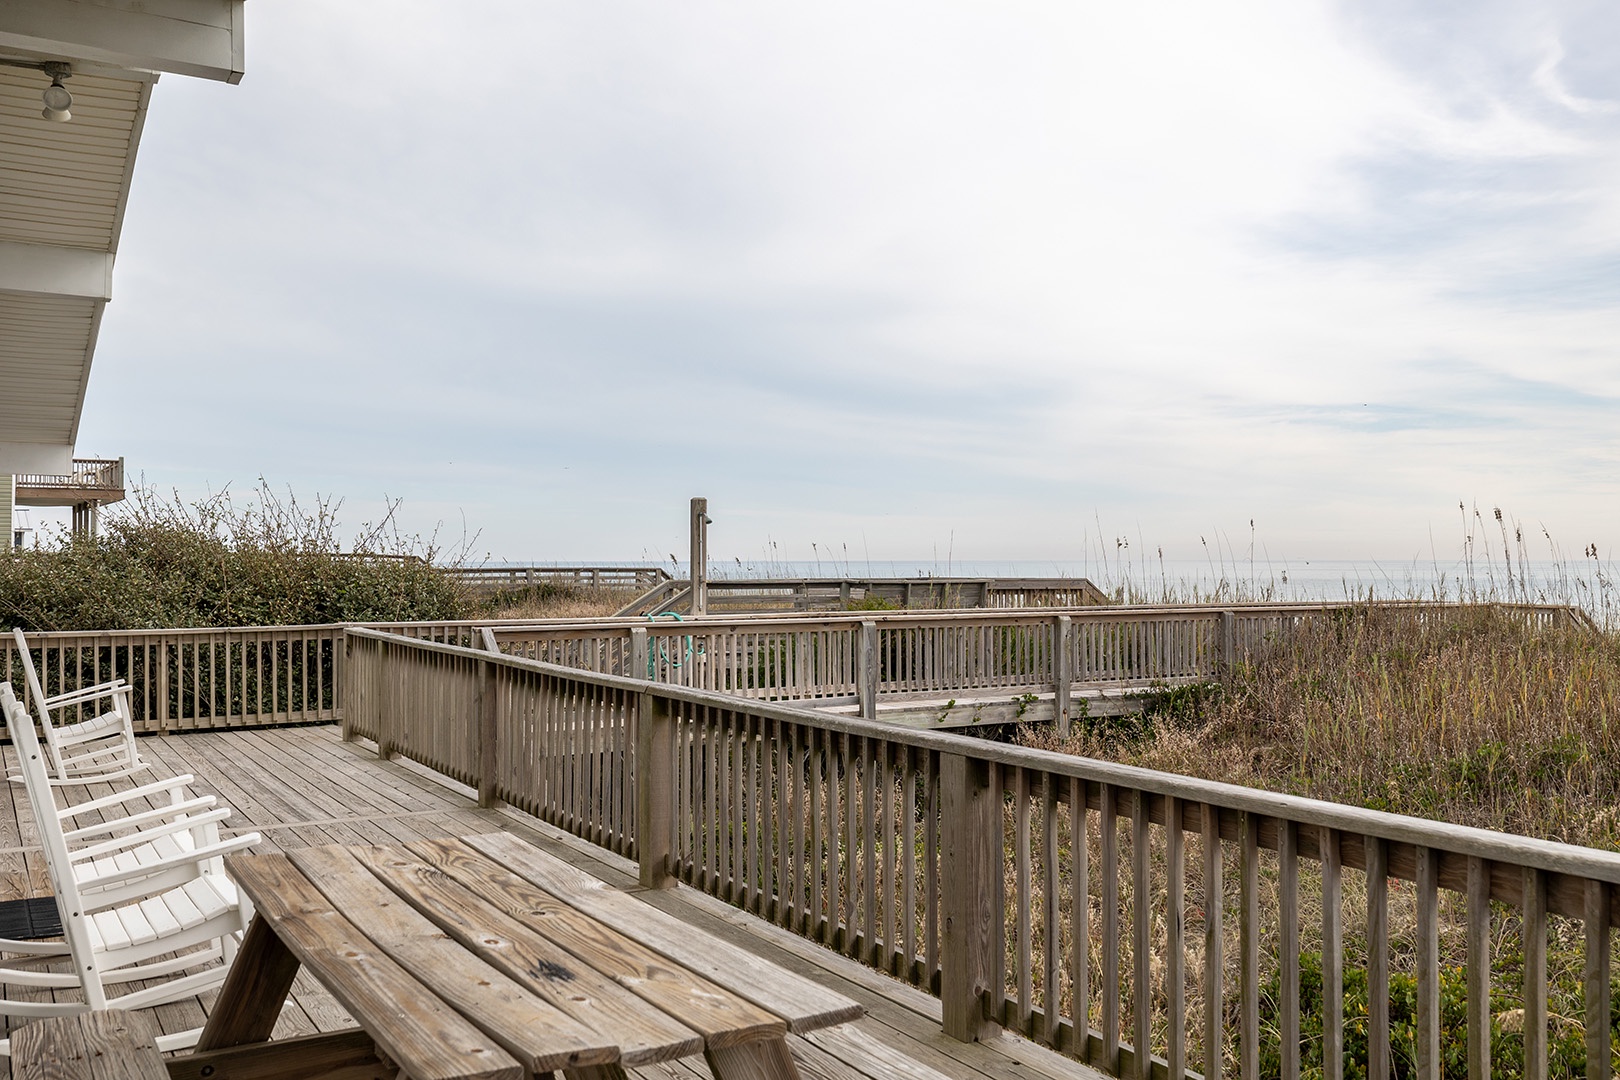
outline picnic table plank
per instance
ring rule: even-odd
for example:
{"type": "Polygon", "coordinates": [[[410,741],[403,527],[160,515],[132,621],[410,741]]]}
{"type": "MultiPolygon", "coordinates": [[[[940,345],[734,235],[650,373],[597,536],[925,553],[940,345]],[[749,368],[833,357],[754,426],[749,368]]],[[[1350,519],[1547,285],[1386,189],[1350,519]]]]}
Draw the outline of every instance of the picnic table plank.
{"type": "Polygon", "coordinates": [[[785,1020],[791,1032],[801,1033],[857,1019],[864,1014],[864,1006],[842,995],[770,963],[744,949],[694,930],[673,916],[624,893],[508,833],[490,833],[454,839],[416,841],[411,847],[420,851],[453,849],[452,845],[463,844],[481,852],[556,898],[680,965],[707,978],[785,1020]]]}
{"type": "Polygon", "coordinates": [[[708,1049],[786,1035],[786,1021],[673,962],[552,896],[487,857],[463,845],[411,844],[406,847],[438,870],[458,880],[484,900],[527,925],[586,964],[703,1035],[708,1049]]]}
{"type": "Polygon", "coordinates": [[[523,1067],[499,1046],[439,999],[349,923],[283,854],[233,855],[226,859],[229,872],[256,905],[258,916],[274,922],[276,933],[302,964],[311,969],[346,1009],[363,1022],[381,1050],[415,1080],[521,1080],[523,1067]]]}
{"type": "Polygon", "coordinates": [[[470,951],[594,1031],[612,1038],[620,1048],[620,1065],[631,1067],[694,1054],[702,1049],[704,1038],[690,1027],[646,1005],[612,980],[595,972],[536,931],[488,903],[461,884],[402,848],[353,848],[353,855],[394,892],[470,951]]]}
{"type": "Polygon", "coordinates": [[[534,1072],[613,1062],[619,1058],[618,1039],[593,1031],[467,951],[369,872],[348,850],[332,847],[298,849],[288,857],[352,924],[397,962],[534,1072]]]}

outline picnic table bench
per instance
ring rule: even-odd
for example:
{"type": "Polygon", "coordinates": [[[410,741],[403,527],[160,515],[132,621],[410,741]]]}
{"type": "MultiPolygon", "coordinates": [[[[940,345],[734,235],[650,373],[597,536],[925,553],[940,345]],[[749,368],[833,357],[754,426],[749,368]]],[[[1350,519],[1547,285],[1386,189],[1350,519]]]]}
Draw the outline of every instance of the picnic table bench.
{"type": "Polygon", "coordinates": [[[631,1067],[702,1053],[718,1080],[793,1080],[799,1076],[784,1036],[846,1022],[863,1014],[860,1004],[676,919],[505,832],[381,847],[314,846],[284,854],[230,856],[226,866],[257,911],[197,1046],[197,1062],[254,1052],[257,1076],[305,1076],[353,1049],[354,1033],[266,1043],[301,964],[356,1018],[379,1058],[414,1080],[510,1080],[560,1070],[574,1080],[610,1080],[631,1067]]]}

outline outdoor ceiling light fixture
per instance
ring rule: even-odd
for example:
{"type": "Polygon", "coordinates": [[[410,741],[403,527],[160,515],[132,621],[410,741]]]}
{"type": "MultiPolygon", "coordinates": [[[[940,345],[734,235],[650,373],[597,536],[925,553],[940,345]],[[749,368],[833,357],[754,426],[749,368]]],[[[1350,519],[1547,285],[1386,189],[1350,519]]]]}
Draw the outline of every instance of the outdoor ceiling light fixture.
{"type": "Polygon", "coordinates": [[[27,61],[0,56],[0,65],[40,71],[51,77],[51,85],[44,90],[42,117],[47,120],[57,122],[66,122],[72,119],[71,108],[74,98],[62,83],[73,74],[70,63],[59,61],[27,61]]]}
{"type": "Polygon", "coordinates": [[[63,80],[71,76],[71,70],[67,64],[53,62],[42,65],[41,69],[52,77],[51,85],[44,90],[43,95],[44,108],[41,115],[47,120],[65,123],[71,119],[72,94],[63,86],[63,80]]]}

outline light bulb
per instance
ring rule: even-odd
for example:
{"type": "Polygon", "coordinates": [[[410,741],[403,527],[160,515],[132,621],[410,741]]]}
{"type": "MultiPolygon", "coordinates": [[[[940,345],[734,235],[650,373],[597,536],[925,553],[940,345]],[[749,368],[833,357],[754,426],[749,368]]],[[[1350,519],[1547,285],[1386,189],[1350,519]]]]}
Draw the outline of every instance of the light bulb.
{"type": "Polygon", "coordinates": [[[70,109],[73,102],[72,94],[61,84],[63,76],[58,75],[53,78],[53,82],[43,93],[44,108],[41,115],[48,120],[58,122],[65,122],[71,119],[70,109]]]}

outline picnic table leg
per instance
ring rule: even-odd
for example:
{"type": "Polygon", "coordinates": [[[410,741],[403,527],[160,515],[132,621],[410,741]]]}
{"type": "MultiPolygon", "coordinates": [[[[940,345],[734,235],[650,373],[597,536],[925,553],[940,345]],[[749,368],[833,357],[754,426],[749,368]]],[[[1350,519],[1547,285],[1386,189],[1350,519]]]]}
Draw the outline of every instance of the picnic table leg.
{"type": "Polygon", "coordinates": [[[738,1045],[715,1049],[706,1047],[705,1055],[716,1080],[800,1080],[800,1074],[789,1052],[785,1038],[779,1037],[752,1041],[738,1045]]]}
{"type": "Polygon", "coordinates": [[[301,964],[260,915],[254,915],[197,1044],[196,1050],[205,1051],[264,1041],[270,1036],[301,964]]]}

